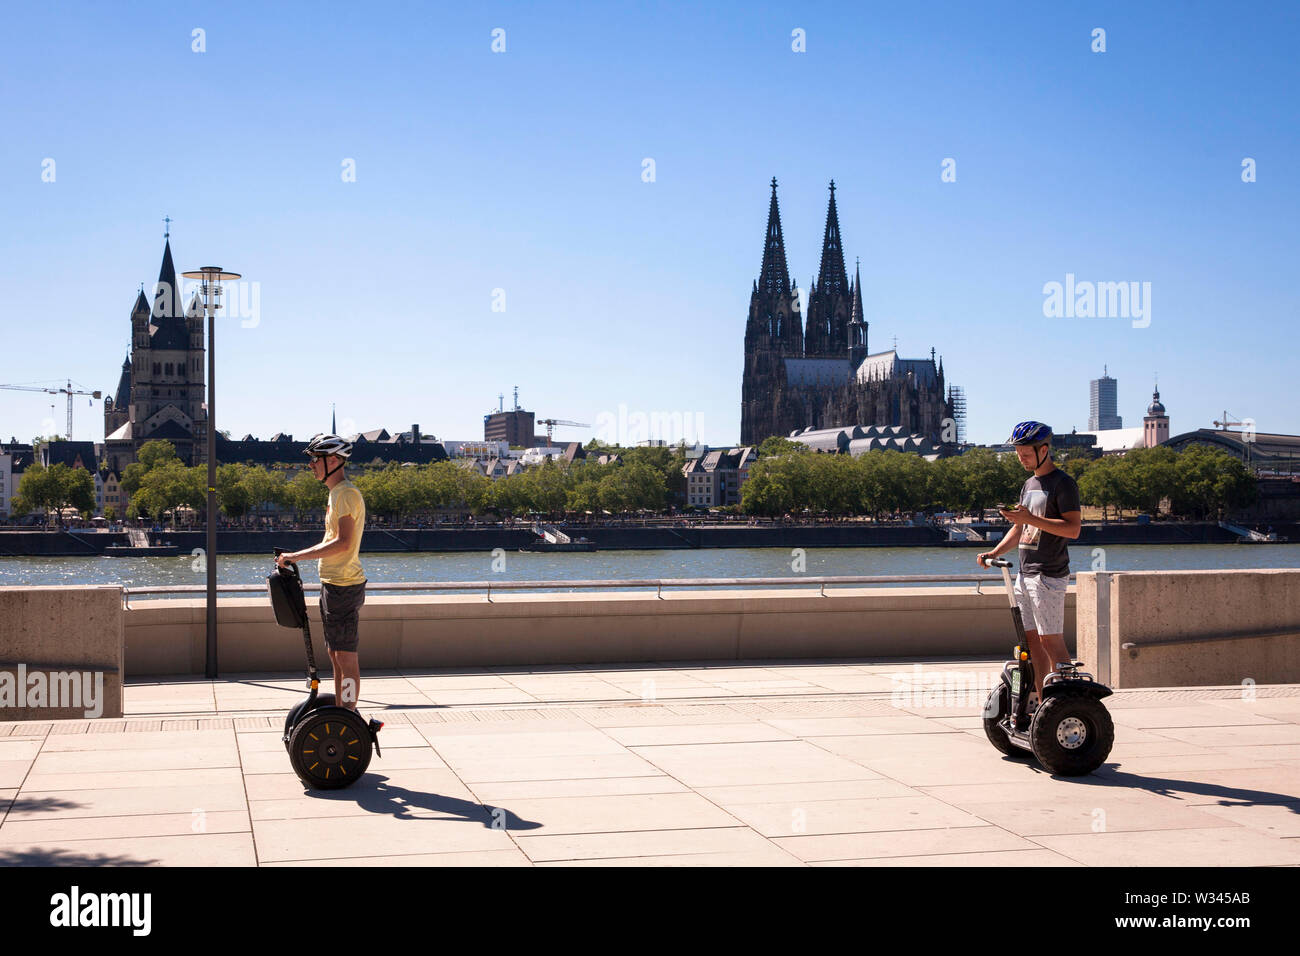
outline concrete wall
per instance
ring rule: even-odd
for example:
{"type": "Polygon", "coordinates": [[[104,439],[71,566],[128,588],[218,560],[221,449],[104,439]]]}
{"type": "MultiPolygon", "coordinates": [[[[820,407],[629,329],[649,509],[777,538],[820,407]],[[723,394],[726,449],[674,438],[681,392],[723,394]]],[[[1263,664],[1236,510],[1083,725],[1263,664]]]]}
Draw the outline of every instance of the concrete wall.
{"type": "MultiPolygon", "coordinates": [[[[0,587],[0,721],[122,716],[123,616],[120,587],[114,586],[79,587],[0,587]],[[67,693],[73,690],[66,675],[76,675],[79,692],[88,692],[98,699],[95,707],[83,696],[75,706],[52,707],[56,696],[47,690],[37,706],[37,688],[58,686],[67,693]]],[[[60,693],[58,701],[70,700],[60,693]]]]}
{"type": "Polygon", "coordinates": [[[1275,570],[1111,572],[1107,602],[1105,581],[1092,572],[1077,574],[1079,655],[1090,664],[1109,654],[1111,687],[1195,686],[1293,683],[1300,682],[1300,570],[1275,570]]]}
{"type": "MultiPolygon", "coordinates": [[[[824,598],[816,590],[670,591],[657,598],[653,592],[580,592],[569,594],[494,594],[490,602],[482,596],[369,596],[361,612],[361,661],[366,669],[684,660],[957,655],[1008,656],[1015,639],[1008,603],[1000,588],[985,587],[980,595],[971,586],[950,588],[828,589],[824,598]]],[[[125,615],[126,670],[129,676],[199,674],[204,664],[204,606],[201,600],[134,601],[125,615]]],[[[266,599],[233,597],[219,603],[219,665],[222,673],[295,670],[306,667],[301,632],[276,626],[266,599]]],[[[308,602],[318,668],[326,664],[318,605],[308,602]]],[[[1067,597],[1067,643],[1074,640],[1073,593],[1067,597]]]]}

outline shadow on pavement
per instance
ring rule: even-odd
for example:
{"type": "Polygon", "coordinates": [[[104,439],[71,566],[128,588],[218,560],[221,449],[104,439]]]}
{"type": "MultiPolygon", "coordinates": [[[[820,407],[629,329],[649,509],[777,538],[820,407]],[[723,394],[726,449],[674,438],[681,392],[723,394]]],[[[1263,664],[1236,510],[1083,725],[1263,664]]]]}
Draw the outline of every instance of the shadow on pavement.
{"type": "Polygon", "coordinates": [[[423,810],[441,814],[441,818],[456,817],[467,822],[480,822],[485,828],[516,831],[539,829],[543,823],[524,820],[506,808],[489,806],[444,795],[419,792],[388,783],[389,777],[367,772],[357,783],[343,791],[305,791],[307,795],[317,799],[349,801],[372,813],[390,815],[398,819],[418,820],[432,818],[414,816],[412,811],[423,810]]]}

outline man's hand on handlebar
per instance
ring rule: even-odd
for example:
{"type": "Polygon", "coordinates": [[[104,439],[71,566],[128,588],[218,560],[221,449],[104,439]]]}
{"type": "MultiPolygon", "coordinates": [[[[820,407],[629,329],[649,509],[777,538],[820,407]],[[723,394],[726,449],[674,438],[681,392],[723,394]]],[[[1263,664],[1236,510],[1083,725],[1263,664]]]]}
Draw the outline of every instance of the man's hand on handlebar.
{"type": "Polygon", "coordinates": [[[294,552],[286,552],[277,554],[275,558],[277,566],[282,568],[292,564],[296,564],[294,552]]]}
{"type": "Polygon", "coordinates": [[[977,562],[981,568],[990,566],[986,562],[996,557],[996,552],[990,551],[977,554],[977,562]]]}

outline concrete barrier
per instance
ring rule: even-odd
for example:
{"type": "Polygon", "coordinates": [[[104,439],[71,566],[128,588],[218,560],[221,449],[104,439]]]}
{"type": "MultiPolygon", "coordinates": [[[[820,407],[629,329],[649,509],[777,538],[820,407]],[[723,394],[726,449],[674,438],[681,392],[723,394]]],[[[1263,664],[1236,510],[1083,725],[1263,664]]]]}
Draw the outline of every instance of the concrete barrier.
{"type": "Polygon", "coordinates": [[[1101,672],[1096,675],[1115,688],[1226,685],[1242,684],[1246,694],[1253,684],[1300,683],[1300,569],[1245,570],[1082,572],[1077,575],[1079,656],[1101,672]]]}
{"type": "MultiPolygon", "coordinates": [[[[370,595],[360,612],[361,660],[365,669],[663,661],[940,656],[1008,657],[1014,638],[1008,605],[1001,588],[960,587],[854,588],[763,590],[633,592],[515,593],[484,595],[370,595]]],[[[203,600],[133,601],[124,625],[126,669],[129,676],[202,674],[205,636],[203,600]]],[[[219,660],[222,673],[295,670],[306,667],[300,632],[278,627],[265,598],[221,599],[218,609],[219,660]]],[[[326,664],[317,602],[308,601],[317,665],[326,664]]],[[[1073,592],[1067,595],[1066,642],[1074,643],[1073,592]]]]}
{"type": "Polygon", "coordinates": [[[123,611],[119,586],[59,587],[0,587],[0,721],[97,717],[122,717],[123,635],[123,611]]]}

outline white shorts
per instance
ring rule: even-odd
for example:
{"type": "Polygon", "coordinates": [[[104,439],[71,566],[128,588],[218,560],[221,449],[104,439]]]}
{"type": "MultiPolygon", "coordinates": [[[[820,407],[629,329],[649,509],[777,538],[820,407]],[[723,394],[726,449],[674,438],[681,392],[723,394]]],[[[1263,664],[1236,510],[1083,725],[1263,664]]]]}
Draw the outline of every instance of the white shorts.
{"type": "Polygon", "coordinates": [[[1024,575],[1018,572],[1014,583],[1014,593],[1021,612],[1023,625],[1027,631],[1033,630],[1042,635],[1064,634],[1065,600],[1069,576],[1055,577],[1038,574],[1024,575]]]}

